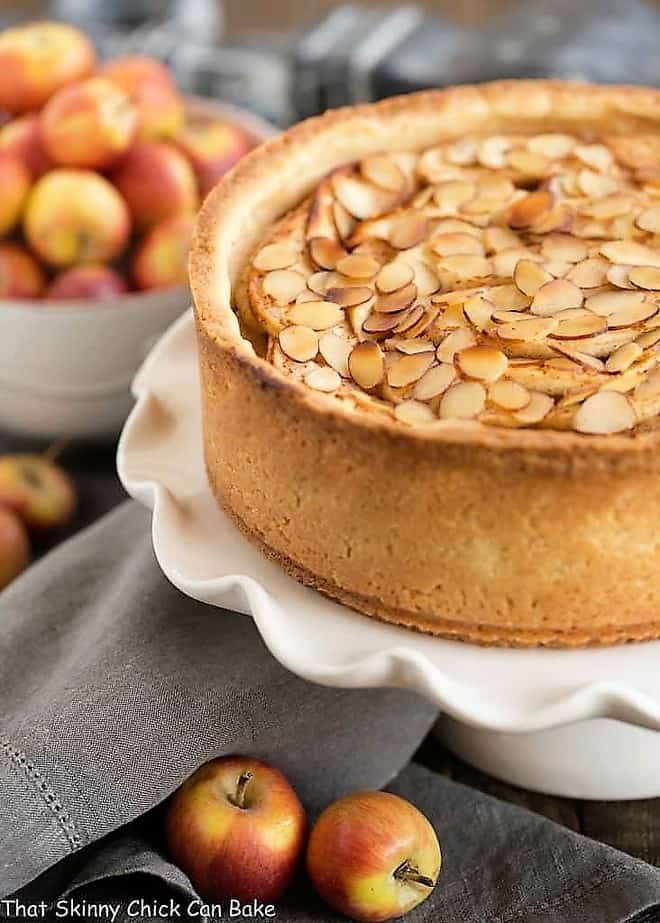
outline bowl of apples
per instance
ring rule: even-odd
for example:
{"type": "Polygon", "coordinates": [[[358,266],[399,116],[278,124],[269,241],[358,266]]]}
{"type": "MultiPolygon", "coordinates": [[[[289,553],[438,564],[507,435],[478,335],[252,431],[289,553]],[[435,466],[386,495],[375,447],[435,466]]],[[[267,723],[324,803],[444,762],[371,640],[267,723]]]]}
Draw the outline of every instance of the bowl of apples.
{"type": "Polygon", "coordinates": [[[65,23],[36,22],[0,31],[0,427],[43,438],[98,438],[116,436],[131,406],[130,381],[154,341],[188,306],[187,259],[195,215],[204,196],[241,157],[275,131],[269,124],[236,108],[210,100],[181,96],[168,69],[156,59],[135,56],[99,63],[94,46],[81,31],[65,23]]]}

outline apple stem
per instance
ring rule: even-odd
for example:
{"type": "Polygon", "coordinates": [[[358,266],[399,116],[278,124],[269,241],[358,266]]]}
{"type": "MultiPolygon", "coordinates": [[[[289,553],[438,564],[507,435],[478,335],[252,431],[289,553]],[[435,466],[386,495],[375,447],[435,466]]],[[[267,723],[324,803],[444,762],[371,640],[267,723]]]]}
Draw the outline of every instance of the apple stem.
{"type": "Polygon", "coordinates": [[[394,878],[403,881],[410,881],[431,888],[435,886],[433,879],[428,876],[422,875],[416,867],[407,860],[395,869],[393,874],[394,878]]]}
{"type": "Polygon", "coordinates": [[[253,777],[252,771],[244,771],[239,777],[235,794],[231,800],[235,806],[245,810],[245,797],[247,788],[253,777]]]}
{"type": "Polygon", "coordinates": [[[51,444],[42,454],[42,457],[46,460],[55,463],[61,455],[65,448],[67,448],[67,442],[63,440],[51,444]]]}

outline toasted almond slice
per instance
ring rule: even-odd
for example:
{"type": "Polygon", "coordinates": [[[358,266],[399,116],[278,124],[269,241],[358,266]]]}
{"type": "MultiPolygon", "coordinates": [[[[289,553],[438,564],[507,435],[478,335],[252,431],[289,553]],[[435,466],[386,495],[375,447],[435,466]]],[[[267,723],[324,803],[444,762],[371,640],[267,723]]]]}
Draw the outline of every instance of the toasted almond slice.
{"type": "Polygon", "coordinates": [[[656,267],[634,267],[629,274],[629,279],[636,287],[647,290],[652,290],[656,291],[660,290],[660,268],[656,267]]]}
{"type": "Polygon", "coordinates": [[[502,377],[508,366],[507,356],[501,351],[493,347],[487,346],[473,346],[463,350],[458,353],[455,360],[461,372],[469,378],[492,383],[502,377]]]}
{"type": "Polygon", "coordinates": [[[554,407],[554,402],[553,398],[546,394],[536,391],[531,391],[529,394],[529,401],[525,406],[518,410],[514,411],[513,415],[515,420],[522,425],[534,425],[542,421],[554,407]]]}
{"type": "Polygon", "coordinates": [[[484,195],[477,195],[476,197],[463,203],[459,208],[459,212],[468,217],[475,223],[487,224],[490,215],[501,210],[505,203],[502,196],[484,195]]]}
{"type": "Polygon", "coordinates": [[[339,306],[331,302],[317,300],[295,304],[287,313],[287,319],[291,324],[309,327],[315,330],[325,330],[342,322],[344,318],[343,312],[339,306]]]}
{"type": "Polygon", "coordinates": [[[309,327],[297,325],[293,325],[285,328],[279,332],[279,344],[284,353],[292,359],[299,362],[305,362],[313,359],[317,356],[319,338],[317,333],[309,327]]]}
{"type": "Polygon", "coordinates": [[[574,265],[569,271],[564,278],[583,289],[589,289],[601,286],[605,280],[608,267],[608,263],[599,258],[588,258],[581,262],[574,265]]]}
{"type": "Polygon", "coordinates": [[[440,286],[440,282],[437,274],[434,269],[421,259],[414,259],[411,254],[401,258],[408,263],[413,270],[414,275],[413,280],[417,288],[418,297],[426,297],[436,292],[440,286]]]}
{"type": "Polygon", "coordinates": [[[611,195],[619,190],[619,184],[617,180],[612,177],[594,171],[586,168],[581,170],[578,175],[578,184],[580,189],[583,194],[592,198],[599,198],[611,195]]]}
{"type": "Polygon", "coordinates": [[[318,295],[324,296],[334,275],[329,271],[320,271],[313,274],[307,278],[307,288],[314,293],[318,295]]]}
{"type": "Polygon", "coordinates": [[[517,262],[514,271],[513,278],[516,285],[522,293],[533,297],[542,285],[552,281],[553,277],[539,264],[528,259],[522,259],[517,262]]]}
{"type": "Polygon", "coordinates": [[[477,152],[477,142],[468,138],[464,138],[456,141],[449,145],[445,150],[445,158],[449,163],[459,165],[471,165],[476,162],[477,152]]]}
{"type": "Polygon", "coordinates": [[[632,304],[612,314],[607,317],[608,329],[613,330],[634,326],[655,316],[658,312],[658,305],[649,301],[643,301],[638,304],[632,304]]]}
{"type": "Polygon", "coordinates": [[[307,385],[314,390],[329,393],[336,391],[341,386],[341,377],[335,370],[329,367],[319,367],[311,371],[305,376],[304,380],[307,385]]]}
{"type": "Polygon", "coordinates": [[[436,352],[436,356],[440,362],[449,363],[453,362],[454,357],[457,352],[476,345],[476,337],[470,328],[464,327],[460,327],[448,334],[438,346],[436,352]]]}
{"type": "Polygon", "coordinates": [[[606,371],[613,374],[622,372],[628,369],[643,353],[643,349],[638,343],[632,342],[624,345],[611,354],[605,363],[606,371]]]}
{"type": "Polygon", "coordinates": [[[439,208],[452,213],[461,205],[469,201],[475,196],[476,190],[475,184],[466,180],[451,180],[438,184],[434,190],[433,197],[436,204],[439,208]]]}
{"type": "Polygon", "coordinates": [[[573,422],[574,430],[585,434],[604,435],[613,434],[633,429],[637,421],[634,408],[626,396],[616,391],[601,391],[586,399],[577,411],[573,422]]]}
{"type": "Polygon", "coordinates": [[[345,339],[332,332],[327,332],[320,337],[319,342],[319,352],[328,365],[343,377],[349,377],[348,360],[352,347],[350,343],[345,339]]]}
{"type": "Polygon", "coordinates": [[[572,152],[576,144],[576,139],[569,135],[558,133],[544,133],[532,137],[528,140],[527,145],[530,151],[541,154],[551,159],[558,159],[563,158],[572,152]]]}
{"type": "Polygon", "coordinates": [[[550,260],[556,260],[571,263],[578,263],[587,258],[588,254],[588,247],[584,242],[568,234],[552,233],[543,239],[541,246],[541,251],[545,259],[550,260]]]}
{"type": "Polygon", "coordinates": [[[644,349],[649,349],[660,343],[660,327],[646,331],[638,337],[635,342],[644,349]]]}
{"type": "Polygon", "coordinates": [[[607,197],[581,203],[578,210],[580,215],[593,218],[599,221],[615,218],[628,214],[631,210],[633,203],[632,199],[628,196],[622,195],[612,195],[607,197]]]}
{"type": "Polygon", "coordinates": [[[403,288],[411,283],[414,277],[414,272],[411,266],[404,262],[396,260],[387,264],[380,269],[375,281],[377,289],[382,293],[391,293],[403,288]]]}
{"type": "Polygon", "coordinates": [[[342,287],[330,287],[325,294],[326,300],[331,301],[342,307],[348,307],[361,304],[371,299],[374,293],[370,287],[366,286],[346,286],[342,287]]]}
{"type": "Polygon", "coordinates": [[[411,212],[398,219],[390,231],[389,237],[389,241],[392,247],[399,250],[405,250],[416,246],[425,239],[428,229],[428,221],[423,216],[411,212]]]}
{"type": "Polygon", "coordinates": [[[508,284],[504,285],[491,287],[484,290],[484,295],[490,299],[496,307],[501,309],[520,310],[527,308],[531,303],[531,297],[524,294],[513,284],[508,284]]]}
{"type": "Polygon", "coordinates": [[[507,159],[508,165],[526,177],[540,177],[544,176],[550,165],[549,159],[541,153],[532,151],[527,148],[520,147],[512,149],[508,154],[507,159]]]}
{"type": "Polygon", "coordinates": [[[445,392],[456,378],[456,371],[452,365],[443,363],[428,369],[425,373],[418,381],[413,392],[413,396],[418,400],[425,401],[429,400],[445,392]]]}
{"type": "Polygon", "coordinates": [[[468,254],[484,256],[484,248],[481,242],[477,238],[470,234],[460,233],[444,233],[433,238],[429,243],[430,249],[436,254],[441,257],[459,254],[468,254]]]}
{"type": "Polygon", "coordinates": [[[314,237],[309,242],[309,252],[314,263],[322,269],[331,270],[335,269],[338,263],[341,259],[346,257],[347,253],[343,246],[336,240],[330,238],[320,237],[314,237]]]}
{"type": "Polygon", "coordinates": [[[522,320],[504,323],[498,326],[497,333],[500,339],[521,342],[540,342],[556,329],[558,322],[555,317],[537,317],[525,316],[522,320]]]}
{"type": "Polygon", "coordinates": [[[429,183],[436,183],[447,174],[447,165],[444,155],[444,149],[440,147],[436,147],[428,149],[422,153],[419,159],[417,167],[419,175],[429,183]]]}
{"type": "Polygon", "coordinates": [[[640,401],[645,401],[654,399],[660,396],[660,367],[656,367],[647,373],[646,378],[635,388],[635,398],[640,401]]]}
{"type": "Polygon", "coordinates": [[[491,385],[488,391],[488,397],[491,402],[503,409],[510,411],[515,411],[520,410],[529,404],[531,397],[530,392],[523,386],[516,382],[505,379],[501,379],[491,385]]]}
{"type": "Polygon", "coordinates": [[[601,254],[614,263],[625,264],[633,266],[645,266],[660,267],[660,253],[650,247],[631,240],[616,240],[607,242],[600,247],[601,254]]]}
{"type": "Polygon", "coordinates": [[[610,150],[604,144],[580,144],[575,147],[573,151],[574,155],[585,165],[601,172],[607,172],[613,164],[613,156],[610,150]]]}
{"type": "Polygon", "coordinates": [[[376,386],[383,380],[384,368],[383,356],[379,345],[371,340],[356,345],[351,352],[348,361],[349,370],[353,379],[361,388],[368,390],[376,386]]]}
{"type": "Polygon", "coordinates": [[[592,313],[586,314],[588,315],[566,319],[562,319],[558,318],[558,325],[555,331],[549,334],[549,338],[560,340],[575,340],[593,336],[606,330],[608,325],[606,319],[592,313]]]}
{"type": "Polygon", "coordinates": [[[492,274],[492,265],[490,261],[484,257],[468,255],[456,255],[445,257],[438,265],[439,269],[450,273],[456,277],[457,281],[461,281],[475,278],[484,278],[492,274]]]}
{"type": "Polygon", "coordinates": [[[483,241],[486,252],[490,254],[499,252],[503,250],[516,249],[522,246],[519,236],[509,228],[496,226],[487,226],[483,232],[483,241]]]}
{"type": "Polygon", "coordinates": [[[376,310],[382,313],[387,313],[398,312],[410,306],[417,296],[417,287],[413,284],[409,284],[401,288],[386,294],[379,294],[376,301],[376,310]]]}
{"type": "Polygon", "coordinates": [[[404,333],[412,337],[418,336],[423,330],[418,330],[418,325],[425,315],[425,306],[422,304],[418,304],[408,309],[399,313],[396,316],[401,318],[394,329],[395,334],[404,333]]]}
{"type": "Polygon", "coordinates": [[[385,154],[376,154],[365,157],[360,163],[360,171],[365,179],[384,189],[394,192],[399,192],[406,186],[406,177],[392,157],[385,154]]]}
{"type": "Polygon", "coordinates": [[[262,284],[264,293],[270,297],[279,305],[285,305],[291,303],[306,287],[306,280],[300,273],[286,269],[270,271],[264,278],[262,284]]]}
{"type": "Polygon", "coordinates": [[[549,316],[570,308],[581,307],[584,297],[582,290],[572,283],[564,279],[554,279],[545,283],[539,288],[534,296],[530,310],[534,314],[541,316],[549,316]]]}
{"type": "Polygon", "coordinates": [[[427,405],[416,400],[406,400],[396,405],[394,409],[394,415],[400,421],[412,425],[422,425],[434,422],[436,418],[431,410],[427,405]]]}
{"type": "Polygon", "coordinates": [[[471,419],[475,417],[485,408],[486,391],[480,383],[464,381],[452,385],[449,389],[444,392],[439,409],[439,415],[441,419],[471,419]]]}
{"type": "Polygon", "coordinates": [[[493,303],[482,295],[475,295],[468,298],[463,305],[463,309],[466,316],[474,326],[482,330],[489,325],[494,307],[493,303]]]}
{"type": "MultiPolygon", "coordinates": [[[[522,320],[527,320],[531,319],[530,315],[522,311],[518,311],[502,309],[497,309],[491,313],[491,320],[496,324],[516,323],[522,320]]],[[[534,320],[538,320],[536,317],[534,320]]]]}
{"type": "Polygon", "coordinates": [[[639,213],[635,221],[636,226],[642,230],[658,235],[660,234],[660,204],[646,209],[639,213]]]}
{"type": "Polygon", "coordinates": [[[553,207],[553,195],[546,189],[540,189],[518,199],[509,210],[508,223],[511,228],[518,229],[530,228],[534,223],[548,214],[553,207]]]}
{"type": "Polygon", "coordinates": [[[532,262],[540,261],[540,257],[536,258],[536,254],[527,248],[523,247],[519,247],[500,251],[492,256],[492,262],[495,274],[501,277],[512,277],[519,262],[525,260],[532,262]]]}
{"type": "Polygon", "coordinates": [[[257,270],[267,272],[279,269],[285,269],[293,265],[297,260],[299,255],[293,246],[286,244],[270,244],[260,249],[253,259],[253,265],[257,270]]]}
{"type": "Polygon", "coordinates": [[[387,380],[390,386],[394,388],[404,387],[418,381],[430,367],[434,361],[434,357],[432,353],[425,352],[411,355],[404,355],[394,361],[388,368],[386,374],[387,380]]]}
{"type": "Polygon", "coordinates": [[[373,298],[359,305],[349,307],[345,309],[346,315],[352,330],[354,334],[360,342],[368,338],[367,334],[363,331],[362,326],[367,320],[372,312],[372,309],[375,302],[373,298]]]}
{"type": "Polygon", "coordinates": [[[336,229],[342,241],[346,241],[353,234],[356,223],[355,219],[339,201],[333,200],[333,218],[336,229]]]}
{"type": "Polygon", "coordinates": [[[384,334],[395,330],[399,325],[407,319],[410,313],[410,307],[396,312],[386,313],[381,313],[374,310],[369,315],[364,321],[362,325],[362,329],[365,333],[374,334],[384,334]]]}
{"type": "Polygon", "coordinates": [[[394,199],[394,194],[363,180],[356,176],[338,169],[332,175],[332,185],[336,197],[348,212],[357,219],[365,220],[387,211],[392,206],[394,199]]]}
{"type": "Polygon", "coordinates": [[[607,317],[620,311],[626,309],[634,308],[644,302],[644,296],[642,292],[606,291],[596,293],[587,297],[585,307],[598,315],[607,317]]]}
{"type": "Polygon", "coordinates": [[[553,348],[585,368],[591,369],[598,372],[604,372],[605,368],[604,362],[598,358],[580,350],[576,349],[571,345],[557,341],[553,341],[553,348]]]}
{"type": "Polygon", "coordinates": [[[409,355],[426,352],[435,352],[435,344],[430,340],[418,338],[403,338],[393,337],[387,341],[387,346],[398,351],[409,355]]]}
{"type": "Polygon", "coordinates": [[[616,288],[634,290],[635,287],[630,280],[630,271],[634,268],[630,265],[612,264],[608,270],[606,276],[608,282],[616,287],[616,288]]]}
{"type": "Polygon", "coordinates": [[[337,271],[350,278],[365,279],[370,279],[380,270],[380,263],[375,259],[369,255],[357,253],[343,256],[336,265],[337,271]]]}
{"type": "Polygon", "coordinates": [[[557,231],[560,232],[567,232],[573,229],[574,215],[572,207],[567,202],[560,202],[555,205],[547,212],[539,216],[531,225],[530,230],[536,234],[545,234],[557,231]]]}
{"type": "Polygon", "coordinates": [[[477,152],[477,160],[482,166],[497,169],[505,168],[507,160],[506,156],[508,151],[513,143],[511,139],[505,136],[501,136],[493,135],[482,140],[478,143],[477,152]]]}

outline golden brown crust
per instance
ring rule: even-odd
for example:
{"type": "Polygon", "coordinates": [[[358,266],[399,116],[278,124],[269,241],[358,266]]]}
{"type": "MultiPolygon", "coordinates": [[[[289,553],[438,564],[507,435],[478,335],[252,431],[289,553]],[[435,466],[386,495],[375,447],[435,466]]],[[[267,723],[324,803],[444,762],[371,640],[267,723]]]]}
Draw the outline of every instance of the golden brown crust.
{"type": "Polygon", "coordinates": [[[577,129],[599,133],[656,132],[660,115],[660,92],[644,88],[591,86],[543,81],[502,83],[422,93],[365,107],[335,111],[300,125],[249,155],[207,199],[199,223],[190,266],[200,349],[206,460],[213,491],[250,535],[281,558],[296,562],[297,576],[371,614],[438,633],[494,643],[553,643],[567,645],[660,636],[660,588],[656,577],[660,566],[660,432],[603,437],[551,431],[492,429],[470,422],[445,422],[442,427],[408,428],[379,415],[364,415],[291,379],[255,353],[252,343],[241,336],[230,296],[248,257],[271,224],[302,199],[330,168],[374,150],[430,146],[441,137],[472,131],[577,129]]]}

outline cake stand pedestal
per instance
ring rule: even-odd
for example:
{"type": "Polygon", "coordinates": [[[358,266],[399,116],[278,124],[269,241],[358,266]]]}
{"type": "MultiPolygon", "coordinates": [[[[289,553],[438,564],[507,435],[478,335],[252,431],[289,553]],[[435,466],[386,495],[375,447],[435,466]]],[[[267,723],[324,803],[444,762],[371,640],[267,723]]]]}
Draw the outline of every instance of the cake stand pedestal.
{"type": "Polygon", "coordinates": [[[173,325],[152,351],[133,384],[137,402],[126,424],[118,450],[118,472],[128,492],[153,511],[153,540],[156,557],[167,578],[187,595],[212,605],[251,614],[270,652],[289,670],[313,682],[340,687],[389,686],[412,689],[433,701],[443,713],[436,731],[451,750],[485,771],[515,784],[547,793],[580,798],[619,799],[660,797],[660,642],[571,651],[488,648],[430,637],[366,618],[297,583],[244,539],[214,503],[203,466],[196,352],[192,319],[188,313],[173,325]]]}

